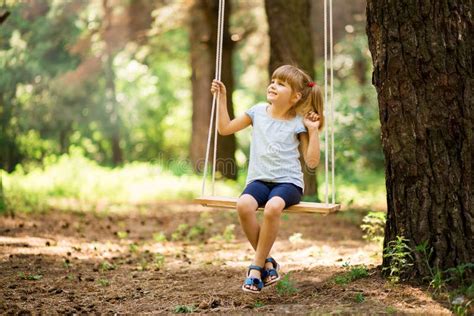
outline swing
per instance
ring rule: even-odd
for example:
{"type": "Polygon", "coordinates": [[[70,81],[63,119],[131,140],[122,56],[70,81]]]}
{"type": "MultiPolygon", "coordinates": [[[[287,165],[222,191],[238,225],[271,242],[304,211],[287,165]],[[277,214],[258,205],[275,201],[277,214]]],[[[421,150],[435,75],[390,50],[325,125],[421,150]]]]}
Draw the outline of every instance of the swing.
{"type": "MultiPolygon", "coordinates": [[[[325,131],[325,203],[301,202],[285,209],[285,212],[296,213],[314,213],[327,214],[336,212],[341,209],[341,205],[335,203],[334,158],[334,134],[333,123],[334,119],[333,102],[333,68],[332,64],[333,56],[333,49],[332,44],[333,40],[332,23],[332,0],[324,0],[324,49],[325,61],[324,65],[325,71],[325,102],[328,98],[328,87],[327,46],[327,1],[330,2],[329,8],[330,26],[330,53],[331,95],[330,104],[331,114],[330,118],[331,134],[331,150],[332,182],[332,203],[328,202],[328,131],[326,127],[325,131]]],[[[218,110],[219,98],[219,93],[213,95],[213,100],[211,114],[208,137],[202,187],[202,196],[193,200],[194,202],[206,207],[227,208],[235,209],[238,199],[214,195],[215,171],[215,167],[217,143],[218,110]],[[208,196],[204,195],[211,139],[212,126],[214,123],[214,115],[215,117],[214,142],[214,150],[212,170],[212,195],[208,196]]],[[[225,0],[219,0],[217,40],[216,57],[216,71],[215,78],[220,81],[221,77],[222,43],[225,0]]],[[[258,209],[263,211],[263,208],[258,209]]]]}

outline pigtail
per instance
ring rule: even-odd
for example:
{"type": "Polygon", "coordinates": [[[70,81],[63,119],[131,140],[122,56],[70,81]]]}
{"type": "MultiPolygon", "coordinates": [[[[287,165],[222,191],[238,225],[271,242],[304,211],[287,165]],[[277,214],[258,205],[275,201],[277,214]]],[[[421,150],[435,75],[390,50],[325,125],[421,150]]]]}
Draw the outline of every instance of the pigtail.
{"type": "Polygon", "coordinates": [[[325,123],[324,109],[324,105],[321,88],[317,85],[314,85],[311,89],[310,95],[311,95],[309,99],[311,99],[311,106],[315,112],[319,115],[320,122],[319,131],[322,131],[323,128],[325,123]]]}
{"type": "Polygon", "coordinates": [[[297,114],[304,116],[311,111],[316,112],[320,118],[319,132],[323,129],[325,121],[323,100],[321,88],[316,83],[312,81],[310,76],[307,73],[295,66],[289,65],[284,65],[277,68],[272,75],[272,79],[277,78],[290,84],[294,93],[301,93],[301,97],[297,103],[289,110],[292,115],[297,114]]]}
{"type": "Polygon", "coordinates": [[[312,82],[303,88],[302,94],[302,98],[296,106],[296,112],[304,117],[308,112],[313,111],[319,115],[320,121],[319,131],[322,131],[325,122],[324,111],[324,106],[322,94],[322,89],[316,84],[312,82]]]}

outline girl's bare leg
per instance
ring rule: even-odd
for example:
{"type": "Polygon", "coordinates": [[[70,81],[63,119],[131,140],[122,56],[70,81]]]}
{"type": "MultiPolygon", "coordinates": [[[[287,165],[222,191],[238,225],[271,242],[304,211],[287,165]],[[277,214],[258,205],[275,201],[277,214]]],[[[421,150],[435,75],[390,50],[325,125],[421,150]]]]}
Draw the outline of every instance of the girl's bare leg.
{"type": "MultiPolygon", "coordinates": [[[[269,255],[271,249],[276,239],[279,230],[281,214],[285,206],[285,203],[283,199],[279,197],[273,197],[266,203],[264,211],[264,217],[262,225],[259,232],[257,247],[255,257],[253,264],[260,266],[265,266],[265,260],[269,255]]],[[[267,263],[266,268],[273,268],[272,263],[267,263]]]]}
{"type": "MultiPolygon", "coordinates": [[[[269,268],[273,268],[272,264],[270,263],[265,264],[265,260],[269,255],[272,246],[276,238],[278,232],[280,221],[280,215],[286,203],[279,197],[275,197],[268,201],[264,210],[264,218],[262,227],[259,226],[256,216],[256,211],[258,207],[257,201],[251,195],[245,194],[237,200],[237,209],[241,225],[248,239],[252,246],[256,251],[256,255],[253,264],[263,267],[269,268]],[[265,232],[265,236],[261,246],[260,238],[264,230],[265,232]]],[[[250,274],[251,277],[261,278],[260,272],[251,269],[250,274]]],[[[251,288],[255,289],[257,288],[252,286],[251,288]]]]}

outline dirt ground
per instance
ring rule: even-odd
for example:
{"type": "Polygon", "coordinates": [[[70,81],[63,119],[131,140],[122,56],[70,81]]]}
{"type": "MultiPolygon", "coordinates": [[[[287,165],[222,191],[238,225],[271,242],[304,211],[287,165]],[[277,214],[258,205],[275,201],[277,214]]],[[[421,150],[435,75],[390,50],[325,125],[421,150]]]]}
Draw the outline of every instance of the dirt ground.
{"type": "Polygon", "coordinates": [[[280,232],[272,254],[280,262],[285,280],[274,286],[266,288],[259,294],[243,293],[241,286],[253,253],[240,228],[235,211],[206,209],[194,204],[170,203],[130,207],[128,213],[81,213],[50,211],[44,214],[17,214],[14,218],[0,216],[0,313],[24,314],[121,313],[173,313],[184,312],[207,313],[242,313],[297,314],[325,313],[344,314],[352,313],[391,314],[419,313],[428,314],[451,314],[445,305],[432,299],[425,287],[402,284],[392,285],[380,276],[381,250],[377,244],[364,241],[359,227],[363,213],[349,212],[326,216],[303,214],[283,215],[280,232]],[[334,281],[345,276],[354,265],[366,265],[369,276],[344,284],[334,281]]]}

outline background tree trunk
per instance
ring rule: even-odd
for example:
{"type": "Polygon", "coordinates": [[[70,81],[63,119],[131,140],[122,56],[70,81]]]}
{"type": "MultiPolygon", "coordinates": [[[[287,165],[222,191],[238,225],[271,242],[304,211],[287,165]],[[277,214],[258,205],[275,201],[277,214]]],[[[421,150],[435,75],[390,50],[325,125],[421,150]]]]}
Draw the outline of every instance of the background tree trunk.
{"type": "MultiPolygon", "coordinates": [[[[190,157],[195,170],[203,171],[212,103],[212,96],[210,92],[210,86],[215,74],[215,58],[217,30],[218,0],[195,0],[190,10],[190,33],[192,76],[192,100],[193,104],[192,129],[190,148],[190,157]]],[[[232,96],[234,85],[232,71],[232,56],[234,44],[230,38],[229,29],[230,6],[231,2],[226,0],[225,13],[225,20],[223,33],[222,66],[221,78],[227,89],[228,111],[230,117],[234,119],[234,114],[232,102],[232,96]]],[[[225,178],[236,179],[238,172],[235,158],[236,142],[235,135],[223,136],[218,136],[216,171],[220,171],[225,178]]],[[[212,148],[211,146],[210,163],[212,160],[212,148]]]]}
{"type": "Polygon", "coordinates": [[[113,21],[118,19],[113,14],[114,7],[113,6],[115,1],[103,0],[102,4],[105,13],[104,20],[103,38],[106,45],[103,66],[105,81],[105,90],[106,110],[109,115],[110,131],[109,129],[112,154],[112,161],[115,166],[123,163],[123,153],[120,145],[121,135],[120,136],[121,123],[116,96],[115,73],[113,62],[116,55],[116,51],[122,47],[130,34],[128,24],[126,23],[118,24],[113,21]]]}
{"type": "MultiPolygon", "coordinates": [[[[310,0],[304,0],[286,1],[282,0],[265,0],[265,8],[269,25],[270,45],[270,52],[269,75],[271,75],[275,69],[284,64],[292,64],[297,66],[307,72],[310,76],[314,78],[314,56],[312,48],[310,17],[310,0]]],[[[317,191],[317,184],[315,174],[315,170],[310,170],[306,167],[301,154],[300,160],[302,164],[304,173],[305,195],[310,196],[314,196],[317,191]]]]}
{"type": "MultiPolygon", "coordinates": [[[[473,127],[474,119],[473,96],[473,55],[472,0],[394,1],[369,0],[367,7],[367,32],[374,66],[373,83],[377,88],[385,163],[388,213],[385,233],[384,248],[399,235],[407,238],[412,249],[426,241],[434,251],[428,263],[443,270],[463,263],[474,262],[474,174],[474,144],[473,127]]],[[[406,274],[410,277],[427,276],[429,272],[419,253],[415,253],[414,267],[406,274]]],[[[390,266],[390,258],[384,258],[383,266],[390,266]]]]}

